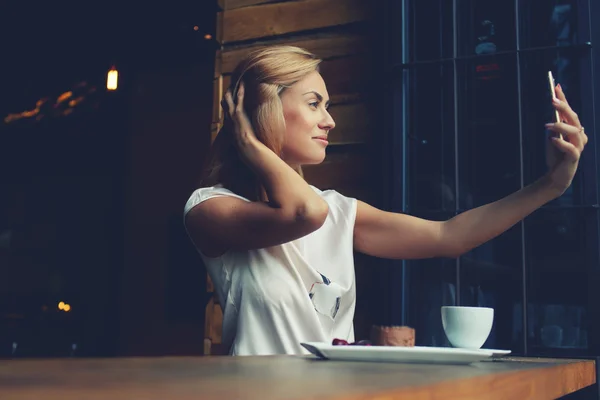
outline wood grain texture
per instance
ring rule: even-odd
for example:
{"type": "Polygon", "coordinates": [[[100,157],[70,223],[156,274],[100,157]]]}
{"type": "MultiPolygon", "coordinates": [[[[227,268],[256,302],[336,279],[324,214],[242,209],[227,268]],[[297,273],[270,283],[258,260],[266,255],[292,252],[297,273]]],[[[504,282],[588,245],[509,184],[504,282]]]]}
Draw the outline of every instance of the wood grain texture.
{"type": "Polygon", "coordinates": [[[238,8],[256,5],[268,3],[280,2],[285,1],[291,1],[289,0],[218,0],[219,7],[223,10],[230,10],[238,8]]]}
{"type": "Polygon", "coordinates": [[[213,78],[217,78],[223,74],[222,69],[223,60],[222,59],[222,51],[218,49],[215,53],[215,57],[214,72],[213,78]]]}
{"type": "Polygon", "coordinates": [[[223,77],[219,76],[213,80],[213,106],[212,119],[212,123],[217,123],[222,121],[223,117],[223,109],[221,105],[221,100],[224,96],[223,89],[223,77]]]}
{"type": "Polygon", "coordinates": [[[380,79],[372,79],[375,75],[375,70],[370,63],[369,59],[363,55],[354,55],[325,61],[321,64],[320,71],[326,84],[328,92],[332,98],[335,97],[345,96],[351,94],[362,94],[367,92],[372,89],[370,85],[377,84],[383,85],[380,79]]]}
{"type": "Polygon", "coordinates": [[[289,38],[266,42],[260,42],[240,47],[224,48],[220,54],[221,60],[221,73],[226,74],[232,73],[238,63],[250,52],[263,47],[273,45],[287,45],[299,47],[307,50],[315,54],[322,59],[327,60],[332,58],[359,54],[367,51],[367,41],[365,37],[361,35],[350,33],[345,34],[321,34],[289,38]]]}
{"type": "Polygon", "coordinates": [[[245,7],[227,11],[220,12],[217,21],[219,26],[217,40],[222,44],[276,36],[285,34],[341,25],[367,20],[371,17],[373,10],[368,1],[360,0],[300,0],[294,1],[245,7]]]}
{"type": "Polygon", "coordinates": [[[369,131],[370,119],[366,103],[358,103],[356,104],[345,104],[334,106],[330,108],[330,113],[336,124],[336,127],[330,131],[329,140],[331,145],[342,144],[350,144],[363,143],[367,142],[373,133],[369,131]]]}
{"type": "Polygon", "coordinates": [[[559,360],[513,360],[476,363],[464,366],[323,361],[308,357],[280,356],[259,357],[183,357],[100,359],[22,360],[7,361],[0,364],[0,398],[15,400],[29,399],[64,400],[84,399],[88,400],[157,399],[182,400],[202,398],[206,400],[237,399],[329,399],[342,400],[395,399],[428,400],[432,399],[491,400],[517,399],[522,400],[555,399],[595,383],[595,365],[593,361],[559,360]]]}

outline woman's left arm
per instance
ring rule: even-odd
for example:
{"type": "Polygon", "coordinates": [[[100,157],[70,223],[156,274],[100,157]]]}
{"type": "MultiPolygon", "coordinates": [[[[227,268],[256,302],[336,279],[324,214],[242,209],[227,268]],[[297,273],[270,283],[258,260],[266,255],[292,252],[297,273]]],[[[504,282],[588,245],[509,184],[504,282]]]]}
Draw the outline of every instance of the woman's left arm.
{"type": "Polygon", "coordinates": [[[447,221],[430,221],[406,215],[382,211],[362,202],[358,203],[356,221],[354,231],[354,245],[356,250],[377,257],[399,259],[412,259],[438,257],[457,257],[501,234],[543,205],[561,195],[569,187],[577,169],[580,156],[588,140],[577,115],[570,107],[561,88],[557,85],[556,92],[558,100],[552,104],[558,110],[563,122],[548,124],[547,128],[556,134],[549,139],[548,152],[548,173],[532,184],[502,199],[462,213],[447,221]],[[562,134],[563,138],[558,137],[558,133],[562,134]]]}

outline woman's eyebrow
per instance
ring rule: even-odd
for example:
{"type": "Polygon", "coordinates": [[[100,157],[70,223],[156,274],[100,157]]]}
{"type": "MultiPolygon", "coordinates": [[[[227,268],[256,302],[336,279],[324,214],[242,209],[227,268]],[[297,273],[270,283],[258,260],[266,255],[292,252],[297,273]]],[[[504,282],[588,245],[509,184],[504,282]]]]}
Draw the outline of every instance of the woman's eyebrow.
{"type": "MultiPolygon", "coordinates": [[[[302,95],[310,94],[314,94],[321,103],[323,100],[323,96],[319,93],[315,91],[310,91],[305,93],[302,95]]],[[[330,101],[329,99],[326,103],[326,106],[328,106],[330,105],[330,101]]]]}

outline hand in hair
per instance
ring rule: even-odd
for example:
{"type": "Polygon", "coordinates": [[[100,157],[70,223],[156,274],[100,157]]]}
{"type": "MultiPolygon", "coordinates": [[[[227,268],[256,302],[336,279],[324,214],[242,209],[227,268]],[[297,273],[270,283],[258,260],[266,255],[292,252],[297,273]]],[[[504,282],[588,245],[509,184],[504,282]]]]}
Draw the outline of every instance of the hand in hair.
{"type": "Polygon", "coordinates": [[[232,93],[230,88],[226,93],[222,102],[222,105],[225,111],[226,117],[230,119],[234,127],[233,131],[237,146],[243,155],[245,147],[249,144],[253,144],[258,140],[256,136],[250,120],[244,108],[244,85],[242,81],[239,86],[236,100],[234,103],[232,93]]]}

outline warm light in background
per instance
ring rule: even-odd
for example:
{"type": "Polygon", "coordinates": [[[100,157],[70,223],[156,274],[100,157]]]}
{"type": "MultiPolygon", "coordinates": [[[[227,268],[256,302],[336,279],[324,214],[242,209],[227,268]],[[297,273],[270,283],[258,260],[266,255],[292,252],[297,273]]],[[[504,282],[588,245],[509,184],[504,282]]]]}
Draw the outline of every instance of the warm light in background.
{"type": "Polygon", "coordinates": [[[199,26],[194,26],[193,29],[194,31],[198,31],[199,30],[199,26]]]}
{"type": "Polygon", "coordinates": [[[207,34],[203,37],[207,40],[208,40],[212,39],[212,35],[208,34],[207,34]]]}
{"type": "Polygon", "coordinates": [[[71,306],[69,304],[65,304],[64,309],[65,312],[69,312],[71,310],[71,306]]]}
{"type": "Polygon", "coordinates": [[[65,306],[65,303],[61,301],[61,302],[58,303],[58,308],[59,310],[63,310],[65,306]]]}
{"type": "Polygon", "coordinates": [[[114,66],[108,71],[107,80],[107,86],[106,86],[108,90],[116,90],[118,86],[118,72],[114,66]]]}

